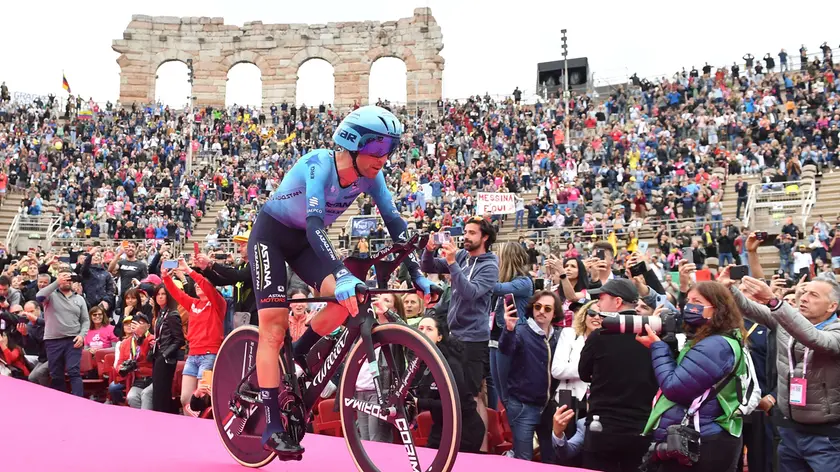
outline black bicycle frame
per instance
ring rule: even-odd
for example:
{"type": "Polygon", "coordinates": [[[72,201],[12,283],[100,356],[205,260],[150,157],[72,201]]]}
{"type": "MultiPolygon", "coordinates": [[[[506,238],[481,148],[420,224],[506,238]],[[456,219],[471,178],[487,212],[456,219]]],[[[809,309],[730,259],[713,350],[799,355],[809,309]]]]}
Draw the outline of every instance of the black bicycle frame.
{"type": "MultiPolygon", "coordinates": [[[[320,402],[320,395],[341,364],[345,361],[353,345],[361,338],[368,359],[376,359],[371,333],[378,317],[371,305],[373,295],[415,293],[415,289],[396,290],[359,286],[359,313],[354,317],[349,317],[345,323],[346,328],[337,339],[333,348],[327,356],[317,373],[313,372],[313,379],[309,387],[304,391],[298,384],[294,370],[291,349],[291,339],[287,330],[282,356],[285,363],[287,375],[297,393],[303,392],[302,398],[307,415],[320,402]]],[[[406,258],[414,256],[414,251],[419,247],[424,247],[429,237],[416,235],[409,242],[397,243],[374,254],[368,259],[350,258],[344,261],[348,268],[359,278],[363,278],[371,266],[376,268],[379,287],[386,286],[391,274],[406,258]],[[385,260],[390,254],[396,254],[395,258],[389,261],[385,260]]],[[[336,302],[334,296],[296,300],[290,300],[290,303],[336,302]]],[[[377,376],[374,383],[380,407],[384,404],[383,389],[377,376]]]]}

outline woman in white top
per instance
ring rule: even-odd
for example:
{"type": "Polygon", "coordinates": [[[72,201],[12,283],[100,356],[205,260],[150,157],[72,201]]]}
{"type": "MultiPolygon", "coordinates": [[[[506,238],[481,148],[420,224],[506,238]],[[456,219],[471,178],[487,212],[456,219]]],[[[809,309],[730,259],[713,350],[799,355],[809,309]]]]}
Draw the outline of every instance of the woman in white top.
{"type": "Polygon", "coordinates": [[[559,390],[570,390],[573,397],[582,401],[588,389],[588,383],[582,381],[579,376],[578,367],[580,355],[588,335],[596,329],[601,328],[602,316],[596,309],[597,300],[585,304],[575,313],[572,327],[563,328],[559,337],[551,368],[551,373],[554,378],[560,380],[559,390]]]}

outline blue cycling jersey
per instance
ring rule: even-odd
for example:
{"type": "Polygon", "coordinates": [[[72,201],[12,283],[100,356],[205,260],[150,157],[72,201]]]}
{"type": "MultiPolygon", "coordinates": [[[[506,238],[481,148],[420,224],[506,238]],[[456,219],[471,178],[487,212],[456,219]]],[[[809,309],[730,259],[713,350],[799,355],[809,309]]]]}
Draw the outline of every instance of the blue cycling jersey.
{"type": "Polygon", "coordinates": [[[362,177],[348,187],[343,188],[339,183],[334,154],[331,150],[320,149],[311,151],[298,160],[281,182],[279,187],[264,206],[263,211],[288,227],[306,230],[308,217],[314,216],[320,218],[325,226],[330,225],[353,204],[359,194],[365,193],[371,196],[385,221],[401,217],[394,206],[392,196],[386,185],[384,177],[381,172],[373,179],[362,177]]]}
{"type": "MultiPolygon", "coordinates": [[[[334,152],[322,149],[312,151],[300,158],[284,178],[277,190],[263,207],[262,211],[289,228],[305,230],[308,242],[337,280],[349,273],[334,250],[329,240],[325,226],[331,224],[353,204],[358,195],[365,193],[373,199],[393,240],[403,242],[407,239],[406,224],[395,207],[381,171],[374,179],[362,177],[348,187],[342,187],[339,182],[334,152]]],[[[421,276],[418,258],[412,253],[405,263],[413,281],[421,276]]]]}

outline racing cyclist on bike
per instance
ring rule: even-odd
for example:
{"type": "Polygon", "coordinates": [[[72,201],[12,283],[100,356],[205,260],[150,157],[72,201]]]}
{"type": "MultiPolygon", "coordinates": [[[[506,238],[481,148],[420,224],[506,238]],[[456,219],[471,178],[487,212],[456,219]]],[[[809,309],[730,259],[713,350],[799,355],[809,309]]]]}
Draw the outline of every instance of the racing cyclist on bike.
{"type": "MultiPolygon", "coordinates": [[[[304,450],[285,430],[279,412],[278,399],[281,380],[278,358],[288,326],[289,306],[285,263],[306,283],[316,288],[322,297],[334,296],[339,304],[329,304],[311,320],[309,328],[294,345],[295,358],[305,354],[317,341],[343,324],[349,314],[355,316],[359,312],[355,286],[364,283],[349,272],[337,255],[329,239],[325,227],[333,222],[364,192],[372,197],[393,240],[399,242],[406,241],[406,224],[395,207],[381,170],[392,153],[398,149],[403,128],[398,119],[387,110],[374,106],[366,106],[353,111],[337,127],[332,139],[339,148],[335,151],[325,149],[313,150],[300,158],[281,182],[279,187],[259,213],[251,231],[248,250],[259,317],[259,341],[256,359],[256,367],[261,398],[265,407],[266,428],[262,436],[263,447],[285,459],[302,454],[304,450]]],[[[418,258],[413,254],[405,263],[417,290],[429,301],[433,284],[421,274],[418,258]]]]}

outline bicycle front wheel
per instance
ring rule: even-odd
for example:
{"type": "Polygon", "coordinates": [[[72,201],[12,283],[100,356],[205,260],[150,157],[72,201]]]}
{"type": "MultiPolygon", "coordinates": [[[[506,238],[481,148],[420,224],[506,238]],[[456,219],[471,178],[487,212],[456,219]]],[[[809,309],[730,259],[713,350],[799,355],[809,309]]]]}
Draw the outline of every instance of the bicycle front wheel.
{"type": "Polygon", "coordinates": [[[342,425],[345,441],[358,470],[362,472],[399,471],[449,472],[453,468],[460,444],[462,424],[460,398],[448,363],[434,344],[418,331],[405,325],[393,323],[373,327],[372,339],[380,358],[384,360],[387,368],[380,368],[380,374],[385,381],[382,386],[388,399],[387,407],[383,409],[376,400],[366,401],[357,396],[356,383],[363,368],[367,374],[368,360],[361,341],[355,344],[348,355],[341,381],[339,396],[342,425]],[[439,393],[442,416],[439,445],[436,451],[424,451],[418,454],[414,431],[414,417],[412,412],[406,408],[406,400],[413,385],[423,377],[426,382],[433,382],[439,393]],[[361,415],[362,421],[369,421],[373,417],[379,419],[379,428],[383,428],[388,439],[404,447],[386,446],[363,440],[357,423],[361,415]]]}

